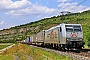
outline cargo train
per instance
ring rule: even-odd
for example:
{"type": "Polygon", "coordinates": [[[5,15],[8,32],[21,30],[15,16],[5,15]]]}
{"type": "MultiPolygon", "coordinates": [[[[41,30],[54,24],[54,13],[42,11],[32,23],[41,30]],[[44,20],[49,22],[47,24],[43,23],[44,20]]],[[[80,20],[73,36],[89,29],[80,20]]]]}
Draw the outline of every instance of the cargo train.
{"type": "Polygon", "coordinates": [[[54,48],[63,49],[73,49],[71,48],[78,49],[82,49],[85,43],[83,41],[83,33],[81,24],[67,24],[64,23],[60,24],[51,28],[47,30],[44,30],[38,33],[31,36],[30,37],[29,42],[27,42],[35,45],[38,45],[46,47],[54,48]]]}

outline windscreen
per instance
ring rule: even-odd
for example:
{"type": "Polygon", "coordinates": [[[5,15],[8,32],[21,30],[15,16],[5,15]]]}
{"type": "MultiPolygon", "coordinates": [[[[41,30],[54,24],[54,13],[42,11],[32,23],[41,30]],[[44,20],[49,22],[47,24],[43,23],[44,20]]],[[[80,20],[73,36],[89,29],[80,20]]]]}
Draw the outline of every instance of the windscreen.
{"type": "Polygon", "coordinates": [[[66,29],[66,32],[81,32],[81,26],[79,25],[65,25],[66,29]]]}

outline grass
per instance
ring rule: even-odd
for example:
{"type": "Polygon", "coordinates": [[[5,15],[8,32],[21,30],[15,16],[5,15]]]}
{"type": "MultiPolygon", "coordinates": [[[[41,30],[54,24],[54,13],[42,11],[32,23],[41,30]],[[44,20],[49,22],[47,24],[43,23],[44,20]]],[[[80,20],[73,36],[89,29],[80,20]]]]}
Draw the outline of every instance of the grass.
{"type": "Polygon", "coordinates": [[[13,44],[11,43],[0,43],[0,50],[13,44]]]}
{"type": "Polygon", "coordinates": [[[27,55],[31,57],[35,60],[73,60],[71,58],[66,56],[58,55],[56,53],[43,50],[37,48],[33,48],[28,45],[20,44],[18,44],[9,49],[0,54],[0,60],[15,60],[15,56],[17,56],[22,60],[28,60],[26,56],[24,55],[27,55]]]}
{"type": "Polygon", "coordinates": [[[14,58],[11,54],[8,54],[4,55],[0,55],[0,60],[14,60],[14,58]]]}

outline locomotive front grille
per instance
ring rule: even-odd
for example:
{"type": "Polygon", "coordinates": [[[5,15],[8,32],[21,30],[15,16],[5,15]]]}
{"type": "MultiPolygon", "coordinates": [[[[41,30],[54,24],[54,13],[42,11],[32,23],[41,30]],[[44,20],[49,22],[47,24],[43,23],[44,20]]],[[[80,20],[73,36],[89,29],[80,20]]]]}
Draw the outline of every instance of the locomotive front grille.
{"type": "Polygon", "coordinates": [[[74,41],[78,40],[80,39],[70,39],[74,41]]]}
{"type": "Polygon", "coordinates": [[[67,41],[82,41],[84,39],[80,38],[66,38],[67,41]]]}
{"type": "Polygon", "coordinates": [[[69,48],[79,48],[84,46],[82,45],[86,44],[82,41],[78,40],[68,40],[66,44],[66,47],[69,48]]]}
{"type": "Polygon", "coordinates": [[[71,39],[71,41],[82,41],[82,39],[80,38],[75,38],[71,39]]]}

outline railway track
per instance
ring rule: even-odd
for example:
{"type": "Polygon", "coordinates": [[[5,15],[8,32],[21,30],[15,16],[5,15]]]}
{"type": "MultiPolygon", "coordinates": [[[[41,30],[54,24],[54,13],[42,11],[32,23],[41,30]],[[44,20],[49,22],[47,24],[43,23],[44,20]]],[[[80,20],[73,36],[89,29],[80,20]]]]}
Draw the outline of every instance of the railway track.
{"type": "Polygon", "coordinates": [[[76,58],[73,59],[78,60],[90,60],[90,49],[84,49],[80,50],[80,52],[75,51],[77,50],[70,51],[67,51],[67,53],[71,54],[76,58]],[[75,55],[76,56],[74,56],[74,55],[75,55]]]}
{"type": "Polygon", "coordinates": [[[31,45],[29,45],[35,48],[37,48],[45,50],[52,52],[56,52],[54,53],[65,56],[69,56],[70,57],[74,59],[72,60],[90,60],[90,49],[83,49],[79,51],[81,52],[76,52],[79,50],[72,50],[66,51],[62,51],[54,49],[44,48],[31,45]]]}

